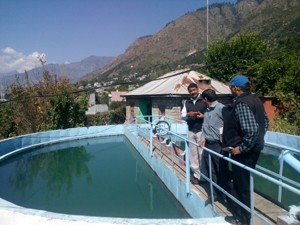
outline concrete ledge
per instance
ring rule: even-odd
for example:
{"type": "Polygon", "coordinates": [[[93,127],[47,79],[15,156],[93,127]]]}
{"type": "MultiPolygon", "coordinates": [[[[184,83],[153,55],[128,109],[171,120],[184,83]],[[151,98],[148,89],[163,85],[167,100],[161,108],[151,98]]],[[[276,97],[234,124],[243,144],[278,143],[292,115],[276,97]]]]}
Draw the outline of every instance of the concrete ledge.
{"type": "Polygon", "coordinates": [[[127,224],[136,225],[144,225],[146,224],[159,225],[163,224],[168,225],[189,225],[193,224],[206,225],[228,225],[228,223],[224,222],[224,219],[220,217],[214,218],[192,219],[141,219],[117,218],[101,217],[81,216],[53,213],[41,210],[37,210],[25,208],[15,205],[0,198],[0,224],[3,225],[69,225],[114,225],[118,224],[123,225],[127,224]]]}
{"type": "Polygon", "coordinates": [[[300,221],[297,220],[289,216],[279,216],[277,219],[277,225],[300,225],[300,221]]]}

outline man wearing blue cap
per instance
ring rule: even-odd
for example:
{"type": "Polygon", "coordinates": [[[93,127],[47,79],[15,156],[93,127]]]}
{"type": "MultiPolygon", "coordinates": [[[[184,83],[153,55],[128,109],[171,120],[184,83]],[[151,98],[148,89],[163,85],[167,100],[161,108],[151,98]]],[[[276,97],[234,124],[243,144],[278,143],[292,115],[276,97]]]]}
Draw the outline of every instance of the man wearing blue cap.
{"type": "MultiPolygon", "coordinates": [[[[230,82],[230,87],[233,95],[236,97],[231,109],[224,119],[223,147],[232,147],[231,153],[232,159],[254,169],[256,165],[260,153],[264,146],[264,137],[268,127],[268,120],[262,103],[260,99],[252,94],[250,90],[250,82],[247,76],[241,75],[236,75],[230,82]]],[[[232,164],[232,173],[234,186],[238,199],[247,206],[250,207],[250,174],[247,170],[232,164]]],[[[241,213],[240,211],[241,220],[238,224],[250,224],[250,220],[251,218],[250,213],[241,207],[241,213]]]]}

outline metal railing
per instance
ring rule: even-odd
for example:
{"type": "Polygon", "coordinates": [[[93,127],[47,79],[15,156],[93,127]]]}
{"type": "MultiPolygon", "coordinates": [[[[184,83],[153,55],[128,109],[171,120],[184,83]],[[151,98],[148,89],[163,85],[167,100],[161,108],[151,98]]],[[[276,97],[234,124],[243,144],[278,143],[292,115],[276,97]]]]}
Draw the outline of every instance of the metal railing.
{"type": "MultiPolygon", "coordinates": [[[[277,149],[279,153],[276,155],[278,155],[279,165],[279,169],[278,174],[270,170],[265,168],[258,165],[256,166],[257,168],[258,169],[265,172],[278,179],[280,182],[283,181],[292,185],[299,188],[300,190],[300,183],[294,181],[288,178],[283,176],[284,161],[285,163],[284,157],[288,154],[296,154],[300,156],[300,150],[295,149],[290,147],[272,143],[268,142],[266,142],[265,145],[266,147],[274,149],[277,149]]],[[[278,192],[277,201],[281,203],[282,201],[282,186],[278,186],[278,192]]],[[[300,166],[298,166],[298,171],[300,171],[300,166]]]]}
{"type": "MultiPolygon", "coordinates": [[[[281,172],[274,178],[268,175],[275,173],[260,166],[256,166],[261,170],[265,172],[265,173],[256,170],[246,166],[230,158],[225,156],[203,146],[203,150],[209,152],[209,164],[210,178],[201,173],[201,171],[197,171],[193,170],[190,166],[189,159],[189,145],[195,145],[199,147],[199,144],[189,140],[186,136],[180,135],[170,130],[163,128],[159,128],[168,133],[169,136],[178,138],[185,143],[185,147],[184,151],[185,155],[185,160],[183,160],[171,151],[169,153],[173,155],[176,159],[182,161],[185,165],[185,178],[186,194],[190,195],[191,191],[190,182],[190,169],[202,176],[205,180],[209,182],[210,186],[211,201],[213,210],[215,210],[213,193],[213,188],[217,188],[219,190],[234,202],[246,210],[251,214],[251,224],[255,225],[254,218],[255,216],[263,221],[269,223],[255,210],[254,203],[254,175],[262,178],[278,186],[280,194],[279,199],[281,198],[281,193],[282,187],[286,189],[300,197],[300,190],[284,182],[287,182],[300,187],[300,184],[289,179],[284,177],[282,174],[282,169],[280,169],[281,172]],[[231,163],[248,171],[250,175],[250,207],[247,206],[240,201],[235,197],[229,193],[212,180],[211,167],[211,155],[215,155],[231,163]]],[[[135,123],[138,127],[138,135],[143,136],[149,140],[149,144],[150,148],[149,154],[153,157],[153,137],[158,135],[153,132],[153,127],[155,127],[158,120],[152,120],[146,119],[144,117],[140,118],[136,118],[139,123],[135,123]]],[[[276,146],[270,143],[265,143],[268,145],[276,146]]],[[[282,149],[285,146],[277,146],[278,147],[282,149]]],[[[281,162],[280,166],[283,166],[283,162],[281,162]]],[[[172,120],[170,123],[174,123],[172,120]]],[[[288,150],[294,150],[293,148],[288,150]]],[[[169,117],[169,121],[171,120],[169,117]]]]}

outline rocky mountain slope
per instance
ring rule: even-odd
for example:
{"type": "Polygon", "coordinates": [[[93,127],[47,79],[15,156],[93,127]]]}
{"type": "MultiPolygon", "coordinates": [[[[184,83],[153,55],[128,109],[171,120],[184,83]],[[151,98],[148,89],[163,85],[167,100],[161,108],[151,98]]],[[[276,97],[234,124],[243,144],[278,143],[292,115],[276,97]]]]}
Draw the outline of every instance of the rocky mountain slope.
{"type": "MultiPolygon", "coordinates": [[[[161,30],[154,35],[141,37],[131,44],[124,53],[115,58],[112,63],[83,77],[82,80],[98,81],[111,79],[113,77],[118,77],[121,79],[132,74],[137,74],[141,76],[146,73],[156,72],[156,68],[160,66],[174,64],[176,62],[206,49],[207,43],[206,39],[207,35],[206,30],[206,7],[193,12],[188,13],[169,23],[161,30]]],[[[284,36],[300,34],[300,0],[240,0],[235,4],[224,3],[222,4],[214,4],[209,6],[209,42],[223,38],[227,39],[239,33],[251,31],[256,32],[269,39],[278,38],[284,36]]],[[[168,68],[172,70],[177,68],[168,68]]]]}

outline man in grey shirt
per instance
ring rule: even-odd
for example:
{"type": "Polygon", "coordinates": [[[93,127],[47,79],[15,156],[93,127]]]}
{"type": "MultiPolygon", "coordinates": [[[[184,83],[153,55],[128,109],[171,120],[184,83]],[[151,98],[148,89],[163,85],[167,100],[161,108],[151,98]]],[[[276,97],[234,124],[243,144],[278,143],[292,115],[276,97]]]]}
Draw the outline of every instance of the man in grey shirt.
{"type": "MultiPolygon", "coordinates": [[[[221,138],[222,138],[223,122],[224,115],[228,112],[227,108],[221,103],[217,101],[217,96],[214,90],[210,89],[206,89],[202,94],[202,99],[206,102],[208,106],[204,114],[204,120],[202,128],[202,135],[201,139],[199,143],[200,145],[219,153],[222,153],[221,138]]],[[[211,154],[211,164],[212,180],[219,185],[223,186],[221,181],[223,176],[223,172],[226,173],[226,161],[219,158],[218,156],[211,154]]],[[[209,151],[204,151],[202,155],[201,173],[208,177],[209,177],[209,151]]],[[[212,201],[208,183],[205,179],[201,177],[200,181],[208,193],[208,200],[205,202],[209,205],[212,201]]],[[[218,190],[214,188],[214,201],[222,200],[221,195],[218,190]]]]}

